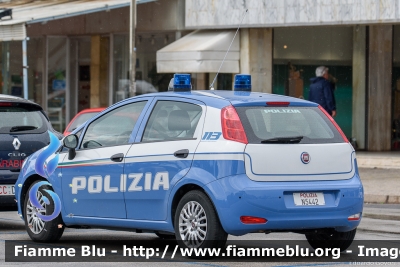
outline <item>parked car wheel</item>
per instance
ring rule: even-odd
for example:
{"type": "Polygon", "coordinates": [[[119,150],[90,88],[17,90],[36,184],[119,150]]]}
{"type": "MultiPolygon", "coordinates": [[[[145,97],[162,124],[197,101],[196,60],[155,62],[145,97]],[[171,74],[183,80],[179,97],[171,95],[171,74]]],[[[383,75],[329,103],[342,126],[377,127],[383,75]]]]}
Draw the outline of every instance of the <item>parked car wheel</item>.
{"type": "Polygon", "coordinates": [[[341,252],[345,250],[350,246],[354,239],[356,233],[356,229],[354,229],[354,230],[346,232],[338,232],[334,230],[321,233],[307,234],[306,235],[307,240],[311,246],[315,249],[320,248],[340,248],[341,252]]]}
{"type": "Polygon", "coordinates": [[[227,238],[227,234],[222,227],[214,207],[207,195],[200,191],[195,190],[189,192],[183,196],[179,203],[175,214],[175,218],[174,222],[176,239],[181,247],[202,248],[221,248],[225,245],[227,238]]]}
{"type": "MultiPolygon", "coordinates": [[[[43,215],[48,215],[53,213],[54,209],[54,204],[51,197],[44,189],[53,191],[50,186],[45,185],[40,187],[36,194],[36,196],[40,204],[46,208],[42,209],[38,209],[32,205],[28,195],[26,195],[24,203],[24,215],[25,227],[30,237],[33,241],[40,242],[51,242],[56,241],[60,239],[64,231],[64,227],[59,228],[58,225],[63,224],[62,219],[60,213],[55,219],[46,222],[37,216],[37,212],[43,215]],[[48,198],[50,200],[50,204],[48,206],[45,202],[44,197],[48,198]]],[[[36,184],[42,181],[35,181],[30,187],[28,191],[36,184]]]]}

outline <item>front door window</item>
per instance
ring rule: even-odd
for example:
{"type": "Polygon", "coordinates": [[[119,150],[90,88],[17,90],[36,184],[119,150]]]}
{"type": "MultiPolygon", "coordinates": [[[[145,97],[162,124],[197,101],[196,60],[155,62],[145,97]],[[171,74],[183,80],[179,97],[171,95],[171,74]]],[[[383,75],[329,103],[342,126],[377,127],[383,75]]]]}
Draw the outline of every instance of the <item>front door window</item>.
{"type": "Polygon", "coordinates": [[[116,108],[91,122],[84,133],[81,147],[77,150],[75,158],[71,160],[66,157],[61,165],[62,173],[62,185],[64,202],[65,208],[68,213],[77,216],[110,217],[113,218],[126,218],[126,214],[124,196],[124,191],[121,187],[121,182],[124,172],[125,157],[131,146],[130,137],[141,113],[146,105],[147,101],[142,101],[129,104],[116,108]]]}

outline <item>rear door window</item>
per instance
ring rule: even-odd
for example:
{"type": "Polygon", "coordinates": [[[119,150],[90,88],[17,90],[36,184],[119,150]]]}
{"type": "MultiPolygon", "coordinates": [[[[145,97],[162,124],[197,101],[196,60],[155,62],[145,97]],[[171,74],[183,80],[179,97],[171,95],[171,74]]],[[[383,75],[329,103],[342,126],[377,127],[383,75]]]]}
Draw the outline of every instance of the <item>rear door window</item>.
{"type": "Polygon", "coordinates": [[[261,143],[266,140],[279,138],[294,137],[301,137],[300,144],[336,143],[345,142],[340,134],[324,114],[320,111],[318,107],[236,107],[237,110],[246,132],[249,143],[261,143]]]}
{"type": "Polygon", "coordinates": [[[152,112],[145,129],[142,142],[167,141],[184,140],[193,139],[197,126],[202,114],[202,110],[201,106],[194,104],[175,101],[158,101],[153,111],[152,112]]]}

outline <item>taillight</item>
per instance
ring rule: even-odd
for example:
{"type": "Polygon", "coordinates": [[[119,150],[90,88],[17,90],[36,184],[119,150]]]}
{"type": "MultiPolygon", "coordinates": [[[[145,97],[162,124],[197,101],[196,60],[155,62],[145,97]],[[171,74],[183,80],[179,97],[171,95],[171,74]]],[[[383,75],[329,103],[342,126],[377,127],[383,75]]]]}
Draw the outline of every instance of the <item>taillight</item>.
{"type": "Polygon", "coordinates": [[[264,218],[255,217],[251,216],[242,216],[241,215],[240,220],[243,224],[265,224],[268,220],[264,218]]]}
{"type": "Polygon", "coordinates": [[[236,141],[241,143],[248,144],[248,140],[241,122],[236,110],[233,106],[227,106],[221,110],[221,120],[223,137],[228,140],[236,141]]]}
{"type": "Polygon", "coordinates": [[[14,104],[7,102],[0,102],[0,106],[11,106],[14,104]]]}
{"type": "Polygon", "coordinates": [[[361,214],[359,213],[355,214],[354,214],[348,217],[348,221],[356,221],[360,220],[360,218],[361,214]]]}
{"type": "Polygon", "coordinates": [[[276,102],[267,102],[265,103],[269,106],[289,106],[290,102],[278,102],[274,101],[276,102]]]}
{"type": "Polygon", "coordinates": [[[347,138],[339,126],[332,117],[323,107],[319,105],[318,107],[327,117],[332,123],[338,131],[342,137],[344,141],[344,142],[348,143],[349,142],[347,138]]]}

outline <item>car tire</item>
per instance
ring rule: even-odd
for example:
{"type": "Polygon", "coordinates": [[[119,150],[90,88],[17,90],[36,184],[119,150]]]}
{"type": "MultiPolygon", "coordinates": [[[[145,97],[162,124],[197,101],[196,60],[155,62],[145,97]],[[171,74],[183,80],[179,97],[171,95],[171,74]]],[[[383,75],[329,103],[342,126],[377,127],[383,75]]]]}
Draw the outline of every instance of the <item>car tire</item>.
{"type": "Polygon", "coordinates": [[[211,201],[206,194],[198,190],[194,190],[189,192],[183,196],[178,205],[176,211],[174,218],[175,235],[179,245],[184,248],[221,248],[225,246],[227,238],[227,234],[222,227],[215,209],[211,201]],[[194,240],[190,240],[191,236],[194,240]]]}
{"type": "Polygon", "coordinates": [[[167,240],[171,240],[175,239],[175,235],[173,234],[164,234],[157,232],[155,232],[155,233],[159,238],[167,240]]]}
{"type": "MultiPolygon", "coordinates": [[[[64,231],[64,227],[61,215],[61,212],[55,219],[46,222],[37,217],[35,213],[31,211],[36,211],[36,209],[31,203],[27,192],[24,202],[24,209],[23,209],[25,225],[26,230],[31,239],[36,242],[52,242],[56,241],[60,239],[64,231]],[[61,228],[57,227],[62,224],[61,228]]],[[[43,204],[46,210],[40,213],[46,215],[53,213],[54,209],[54,203],[52,199],[48,193],[44,189],[53,191],[51,187],[47,185],[44,185],[39,188],[37,195],[39,202],[43,204]],[[46,205],[41,199],[42,196],[46,196],[50,200],[50,204],[46,205]]],[[[42,181],[35,181],[30,187],[28,191],[29,192],[34,185],[42,181]]]]}
{"type": "Polygon", "coordinates": [[[315,249],[320,248],[340,248],[341,252],[345,250],[350,246],[354,239],[356,233],[356,229],[346,232],[338,232],[334,230],[320,233],[306,234],[305,236],[311,247],[315,249]]]}

